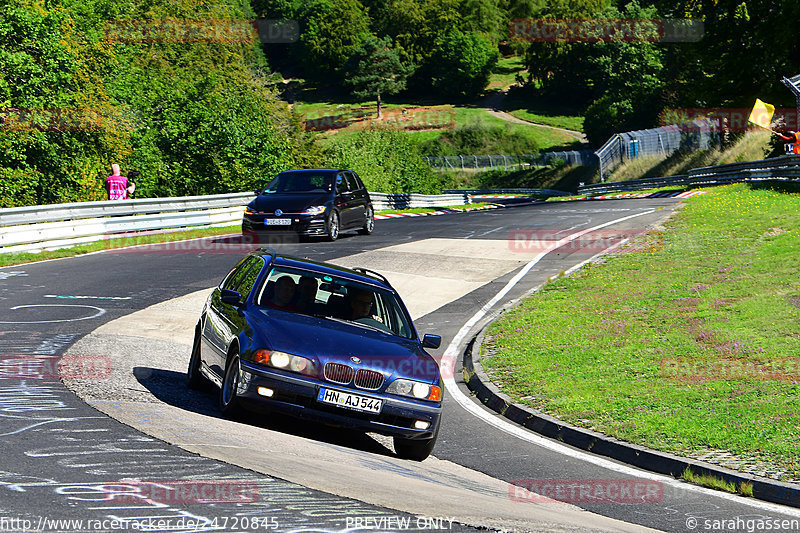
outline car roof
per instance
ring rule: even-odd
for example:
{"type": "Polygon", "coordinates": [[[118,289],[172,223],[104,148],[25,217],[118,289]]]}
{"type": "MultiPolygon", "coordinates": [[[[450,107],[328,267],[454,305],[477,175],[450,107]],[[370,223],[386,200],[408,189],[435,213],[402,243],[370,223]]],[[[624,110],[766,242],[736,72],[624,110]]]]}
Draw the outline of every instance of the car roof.
{"type": "Polygon", "coordinates": [[[348,169],[326,168],[316,168],[312,169],[295,169],[282,171],[280,174],[291,173],[318,172],[324,172],[335,173],[345,171],[354,172],[348,169]]]}
{"type": "Polygon", "coordinates": [[[392,287],[386,278],[379,274],[365,269],[352,269],[335,265],[287,255],[279,254],[270,249],[262,248],[251,253],[259,256],[272,259],[272,264],[279,266],[284,266],[309,270],[320,273],[333,275],[354,281],[369,284],[396,293],[395,289],[392,287]]]}

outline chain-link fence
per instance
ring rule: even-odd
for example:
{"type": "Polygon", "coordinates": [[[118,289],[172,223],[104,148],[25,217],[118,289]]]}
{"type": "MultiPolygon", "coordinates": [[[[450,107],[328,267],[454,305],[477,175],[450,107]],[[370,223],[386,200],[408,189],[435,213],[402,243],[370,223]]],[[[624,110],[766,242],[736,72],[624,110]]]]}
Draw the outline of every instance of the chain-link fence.
{"type": "Polygon", "coordinates": [[[597,158],[592,150],[544,152],[536,154],[498,155],[463,155],[453,156],[423,157],[431,167],[444,170],[497,169],[512,170],[537,166],[545,166],[559,160],[569,165],[592,166],[597,166],[597,158]]]}
{"type": "Polygon", "coordinates": [[[502,155],[465,155],[430,157],[423,157],[431,167],[443,170],[497,169],[510,170],[550,165],[559,159],[568,165],[591,166],[599,167],[601,181],[617,166],[625,160],[645,156],[659,155],[666,156],[680,150],[690,151],[710,148],[721,143],[721,130],[718,119],[698,119],[691,122],[615,134],[597,151],[586,150],[543,152],[536,154],[502,155]]]}
{"type": "Polygon", "coordinates": [[[709,119],[700,119],[690,122],[665,126],[657,128],[627,132],[613,135],[600,149],[595,152],[598,161],[601,181],[618,165],[627,159],[634,159],[641,156],[660,155],[669,155],[680,149],[692,151],[709,148],[720,143],[720,129],[718,121],[709,119]]]}

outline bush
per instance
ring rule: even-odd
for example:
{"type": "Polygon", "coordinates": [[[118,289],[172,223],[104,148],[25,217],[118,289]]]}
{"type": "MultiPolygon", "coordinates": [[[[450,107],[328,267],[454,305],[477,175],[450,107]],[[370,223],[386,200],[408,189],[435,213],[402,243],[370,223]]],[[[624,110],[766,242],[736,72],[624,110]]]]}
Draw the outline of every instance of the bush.
{"type": "Polygon", "coordinates": [[[0,168],[0,208],[4,208],[37,204],[37,188],[39,184],[39,177],[38,173],[25,171],[14,169],[0,168]]]}
{"type": "Polygon", "coordinates": [[[441,192],[441,184],[427,163],[423,161],[416,145],[403,133],[395,130],[373,129],[336,138],[324,154],[327,166],[334,168],[348,168],[353,170],[361,177],[369,191],[388,193],[410,193],[435,194],[441,192]]]}
{"type": "Polygon", "coordinates": [[[444,132],[440,137],[423,142],[419,147],[423,156],[483,155],[508,155],[537,153],[539,149],[534,139],[521,136],[515,133],[512,126],[490,126],[478,121],[460,126],[452,130],[444,132]]]}

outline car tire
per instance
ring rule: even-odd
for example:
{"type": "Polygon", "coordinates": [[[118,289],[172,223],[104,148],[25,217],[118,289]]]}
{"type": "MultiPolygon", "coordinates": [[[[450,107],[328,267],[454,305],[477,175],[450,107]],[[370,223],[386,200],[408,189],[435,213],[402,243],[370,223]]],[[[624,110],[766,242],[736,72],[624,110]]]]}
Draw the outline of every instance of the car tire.
{"type": "Polygon", "coordinates": [[[332,242],[337,240],[340,230],[340,226],[339,215],[334,211],[332,211],[328,218],[327,224],[327,240],[332,242]]]}
{"type": "Polygon", "coordinates": [[[241,411],[238,398],[236,392],[238,388],[240,376],[240,360],[238,354],[232,354],[229,358],[223,378],[219,393],[219,404],[220,410],[224,416],[231,418],[237,416],[241,411]]]}
{"type": "Polygon", "coordinates": [[[359,231],[360,234],[365,235],[369,235],[373,232],[374,228],[374,211],[371,205],[367,207],[365,224],[359,231]]]}
{"type": "Polygon", "coordinates": [[[189,388],[196,390],[200,390],[204,388],[207,382],[200,371],[201,363],[200,345],[201,341],[199,325],[195,332],[191,354],[187,372],[187,384],[189,388]]]}
{"type": "Polygon", "coordinates": [[[422,461],[430,455],[434,447],[438,437],[438,426],[433,438],[425,440],[416,440],[397,437],[393,437],[395,451],[396,455],[403,459],[422,461]]]}

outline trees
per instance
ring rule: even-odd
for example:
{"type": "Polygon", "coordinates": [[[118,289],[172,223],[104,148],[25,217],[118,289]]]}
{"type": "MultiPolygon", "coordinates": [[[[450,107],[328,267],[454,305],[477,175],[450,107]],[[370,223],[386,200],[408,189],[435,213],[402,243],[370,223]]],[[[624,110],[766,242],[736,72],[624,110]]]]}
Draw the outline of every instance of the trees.
{"type": "Polygon", "coordinates": [[[362,99],[375,96],[377,100],[377,118],[382,119],[381,94],[395,94],[405,88],[407,79],[413,71],[413,67],[402,64],[397,50],[393,48],[391,37],[386,37],[382,39],[371,36],[362,42],[361,46],[350,59],[352,71],[346,83],[354,87],[353,93],[356,97],[362,99]]]}
{"type": "Polygon", "coordinates": [[[304,3],[297,15],[300,19],[301,31],[300,42],[303,49],[302,58],[306,63],[306,74],[313,78],[341,79],[341,71],[350,57],[365,39],[369,37],[369,19],[365,9],[358,0],[311,0],[304,3]]]}
{"type": "Polygon", "coordinates": [[[477,96],[487,85],[492,71],[499,57],[498,51],[487,39],[476,33],[466,33],[454,27],[449,29],[438,39],[430,62],[431,84],[441,95],[460,98],[477,96]]]}
{"type": "MultiPolygon", "coordinates": [[[[309,149],[299,121],[269,86],[263,74],[267,65],[256,43],[209,40],[203,43],[173,42],[163,38],[149,42],[123,42],[107,38],[104,30],[122,17],[138,17],[136,8],[120,0],[0,0],[0,105],[2,109],[0,135],[0,206],[102,199],[106,197],[99,177],[107,175],[111,163],[118,162],[126,171],[134,168],[143,171],[137,182],[137,196],[201,194],[251,189],[267,175],[292,166],[313,165],[314,150],[309,149]]],[[[175,20],[212,18],[214,9],[229,9],[215,0],[208,3],[209,13],[185,12],[187,5],[158,0],[149,7],[153,16],[175,20]]],[[[245,10],[229,14],[234,21],[249,18],[252,14],[245,10]]]]}

